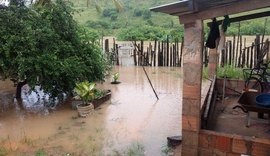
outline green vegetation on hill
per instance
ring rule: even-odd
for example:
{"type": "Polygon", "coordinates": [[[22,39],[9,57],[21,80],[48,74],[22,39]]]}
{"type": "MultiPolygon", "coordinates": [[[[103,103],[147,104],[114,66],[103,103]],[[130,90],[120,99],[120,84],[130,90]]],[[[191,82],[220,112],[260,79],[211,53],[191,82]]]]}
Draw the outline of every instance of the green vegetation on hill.
{"type": "MultiPolygon", "coordinates": [[[[179,24],[178,17],[149,11],[149,8],[152,7],[176,1],[174,0],[131,0],[118,0],[123,4],[124,10],[120,12],[116,9],[113,0],[102,0],[98,1],[88,0],[88,8],[87,5],[87,0],[69,0],[74,3],[74,9],[77,11],[74,15],[75,19],[81,24],[89,28],[95,29],[101,34],[107,36],[117,36],[120,40],[141,39],[154,39],[152,38],[163,39],[168,35],[172,37],[169,38],[173,39],[177,38],[180,39],[183,34],[183,26],[179,24]],[[154,32],[155,37],[152,36],[154,32]]],[[[257,19],[246,21],[241,22],[241,29],[240,33],[244,35],[254,35],[263,33],[264,29],[265,18],[257,19]]],[[[238,23],[232,23],[228,30],[227,34],[229,35],[238,34],[238,23]]],[[[270,20],[267,21],[266,34],[269,35],[270,33],[270,20]]],[[[207,26],[205,26],[206,33],[209,31],[207,26]]],[[[264,11],[269,10],[267,7],[264,11]]],[[[240,14],[246,14],[245,12],[240,14]]]]}
{"type": "MultiPolygon", "coordinates": [[[[76,11],[74,15],[75,19],[81,24],[87,27],[95,29],[104,35],[109,36],[113,36],[113,35],[117,36],[124,33],[120,32],[125,32],[130,30],[139,31],[137,28],[147,27],[147,28],[156,30],[158,29],[164,32],[169,32],[180,27],[179,22],[177,17],[167,15],[159,13],[150,12],[149,8],[155,6],[175,1],[173,0],[168,1],[164,0],[150,0],[146,1],[140,0],[133,1],[129,0],[121,0],[124,9],[122,12],[118,12],[112,0],[108,0],[98,1],[98,4],[102,9],[100,13],[96,9],[94,1],[90,1],[88,8],[86,0],[79,1],[71,0],[74,4],[74,7],[76,11]]],[[[126,39],[127,37],[122,36],[118,38],[126,39]]],[[[163,34],[166,36],[166,33],[163,34]]]]}

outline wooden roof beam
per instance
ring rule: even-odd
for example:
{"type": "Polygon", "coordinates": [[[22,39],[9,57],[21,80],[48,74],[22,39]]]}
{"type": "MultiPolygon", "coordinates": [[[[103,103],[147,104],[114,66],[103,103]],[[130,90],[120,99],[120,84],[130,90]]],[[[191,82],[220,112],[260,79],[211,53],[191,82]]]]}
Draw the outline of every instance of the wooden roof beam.
{"type": "MultiPolygon", "coordinates": [[[[248,15],[241,16],[237,17],[230,18],[230,23],[233,23],[241,21],[249,20],[259,18],[270,16],[270,11],[265,11],[267,12],[256,13],[248,15]]],[[[223,20],[219,20],[217,21],[219,25],[221,24],[223,20]]],[[[207,25],[209,26],[213,23],[211,22],[207,23],[207,25]]]]}
{"type": "Polygon", "coordinates": [[[258,9],[263,8],[270,7],[270,2],[269,0],[265,1],[267,0],[241,0],[230,5],[226,5],[226,6],[210,8],[206,10],[195,13],[184,15],[179,15],[180,23],[184,23],[183,24],[192,22],[198,19],[204,20],[222,16],[227,15],[235,14],[237,13],[249,11],[258,9]]]}

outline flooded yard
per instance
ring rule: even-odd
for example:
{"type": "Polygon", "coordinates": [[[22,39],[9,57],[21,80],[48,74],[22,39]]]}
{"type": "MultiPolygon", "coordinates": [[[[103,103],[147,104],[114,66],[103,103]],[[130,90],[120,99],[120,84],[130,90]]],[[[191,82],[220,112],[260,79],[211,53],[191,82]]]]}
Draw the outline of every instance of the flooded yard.
{"type": "MultiPolygon", "coordinates": [[[[112,89],[112,98],[96,110],[94,114],[86,118],[78,118],[77,112],[71,109],[71,101],[68,101],[52,110],[45,111],[34,111],[14,100],[13,96],[15,89],[11,83],[7,82],[0,82],[0,155],[35,155],[39,154],[52,155],[86,155],[90,156],[103,155],[127,155],[133,152],[138,152],[143,151],[144,155],[151,156],[156,156],[163,155],[162,151],[166,148],[167,136],[181,135],[181,124],[182,104],[181,100],[182,92],[182,73],[181,68],[169,68],[165,67],[161,68],[155,68],[147,67],[146,70],[160,99],[157,100],[143,71],[142,67],[115,67],[113,70],[120,73],[120,84],[114,85],[110,84],[111,78],[109,78],[102,84],[98,84],[98,88],[108,89],[112,89]]],[[[203,88],[210,83],[207,81],[203,81],[203,88]]]]}

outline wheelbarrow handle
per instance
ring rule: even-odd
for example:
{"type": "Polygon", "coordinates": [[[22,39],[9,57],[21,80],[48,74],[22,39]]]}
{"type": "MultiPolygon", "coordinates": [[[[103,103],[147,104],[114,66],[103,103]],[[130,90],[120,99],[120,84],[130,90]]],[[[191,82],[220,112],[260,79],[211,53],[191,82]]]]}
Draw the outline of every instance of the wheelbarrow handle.
{"type": "Polygon", "coordinates": [[[232,108],[233,109],[240,108],[244,113],[248,113],[248,112],[243,106],[237,105],[232,108]]]}

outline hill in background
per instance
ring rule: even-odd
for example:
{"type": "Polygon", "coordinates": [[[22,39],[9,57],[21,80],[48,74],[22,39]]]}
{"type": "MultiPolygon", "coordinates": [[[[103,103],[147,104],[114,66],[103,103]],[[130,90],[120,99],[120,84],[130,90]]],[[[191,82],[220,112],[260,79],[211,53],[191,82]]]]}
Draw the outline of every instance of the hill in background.
{"type": "MultiPolygon", "coordinates": [[[[108,36],[117,36],[121,39],[128,39],[123,36],[123,32],[125,37],[125,34],[131,30],[146,27],[149,29],[153,29],[158,28],[157,32],[158,31],[164,31],[165,35],[173,31],[180,34],[179,36],[181,37],[183,32],[183,26],[179,24],[179,20],[176,16],[172,16],[160,13],[150,12],[149,8],[160,5],[172,2],[175,2],[175,0],[120,0],[123,6],[124,10],[120,12],[118,12],[112,0],[97,0],[99,1],[91,0],[73,0],[69,0],[74,3],[74,8],[76,11],[74,15],[75,19],[81,24],[89,28],[95,29],[101,34],[108,36]]],[[[264,30],[265,18],[257,19],[246,21],[241,22],[241,28],[240,32],[244,35],[251,35],[262,34],[264,30]]],[[[227,35],[231,35],[238,33],[238,23],[233,23],[228,29],[227,35]]],[[[270,20],[268,20],[266,24],[266,34],[270,35],[270,20]]],[[[207,33],[209,31],[207,27],[204,28],[207,33]]],[[[269,8],[262,10],[270,10],[269,8]]]]}

